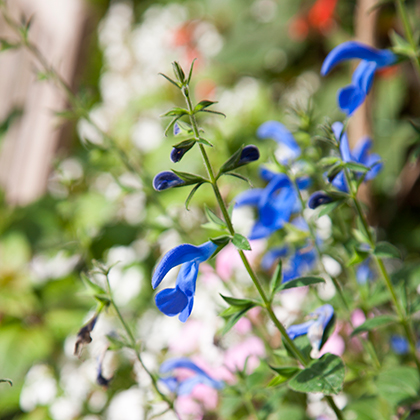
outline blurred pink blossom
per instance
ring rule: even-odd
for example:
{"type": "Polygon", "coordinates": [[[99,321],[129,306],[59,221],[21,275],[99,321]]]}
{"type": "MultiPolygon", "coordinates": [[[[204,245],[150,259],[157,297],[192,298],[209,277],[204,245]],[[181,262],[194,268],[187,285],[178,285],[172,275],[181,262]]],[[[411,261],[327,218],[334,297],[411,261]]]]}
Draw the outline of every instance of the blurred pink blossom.
{"type": "Polygon", "coordinates": [[[344,340],[339,334],[339,330],[340,330],[339,326],[336,326],[333,333],[331,335],[326,342],[322,348],[319,354],[319,357],[327,353],[330,353],[335,355],[340,356],[344,353],[345,348],[345,344],[344,340]]]}
{"type": "MultiPolygon", "coordinates": [[[[234,270],[238,268],[242,268],[243,264],[237,251],[233,244],[229,244],[217,255],[216,260],[216,271],[222,280],[226,281],[231,279],[234,270]]],[[[264,241],[258,240],[253,241],[249,241],[252,249],[251,251],[244,251],[251,265],[255,263],[256,258],[262,253],[265,247],[264,241]]]]}
{"type": "Polygon", "coordinates": [[[265,349],[262,340],[257,337],[250,337],[244,341],[234,346],[227,350],[225,355],[224,364],[230,371],[243,370],[245,366],[245,362],[247,361],[247,374],[251,373],[260,363],[259,357],[265,357],[265,349]]]}

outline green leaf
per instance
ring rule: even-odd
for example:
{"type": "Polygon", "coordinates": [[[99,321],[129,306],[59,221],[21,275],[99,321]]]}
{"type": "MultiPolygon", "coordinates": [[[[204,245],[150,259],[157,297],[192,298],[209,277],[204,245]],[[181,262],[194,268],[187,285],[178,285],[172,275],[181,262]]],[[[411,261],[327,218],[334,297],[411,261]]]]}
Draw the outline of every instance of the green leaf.
{"type": "Polygon", "coordinates": [[[380,396],[394,407],[402,405],[408,405],[420,401],[420,380],[416,368],[405,366],[396,366],[380,372],[376,380],[376,385],[380,396]]]}
{"type": "Polygon", "coordinates": [[[312,285],[312,284],[325,283],[325,281],[323,278],[314,276],[304,276],[281,284],[279,291],[285,290],[293,288],[312,285]]]}
{"type": "Polygon", "coordinates": [[[352,256],[346,265],[349,267],[360,263],[364,261],[369,255],[369,253],[364,251],[358,250],[360,249],[355,248],[352,256]]]}
{"type": "Polygon", "coordinates": [[[297,367],[275,367],[270,365],[268,366],[279,375],[274,378],[278,380],[276,382],[275,380],[275,385],[270,385],[273,386],[278,385],[285,382],[294,376],[299,372],[301,371],[301,369],[297,367]]]}
{"type": "Polygon", "coordinates": [[[323,158],[319,161],[319,165],[323,166],[324,167],[332,165],[340,161],[341,163],[341,159],[339,157],[333,156],[328,156],[323,158]]]}
{"type": "Polygon", "coordinates": [[[210,239],[214,244],[219,245],[226,245],[230,242],[232,238],[228,235],[224,235],[219,237],[214,238],[210,238],[210,239]]]}
{"type": "Polygon", "coordinates": [[[382,315],[367,319],[363,324],[362,324],[356,328],[355,328],[351,334],[351,336],[353,336],[360,333],[370,331],[374,329],[379,327],[384,326],[397,321],[395,317],[390,315],[382,315]]]}
{"type": "Polygon", "coordinates": [[[393,30],[391,30],[391,32],[390,36],[393,46],[392,51],[397,54],[401,54],[410,57],[414,56],[413,55],[413,49],[409,42],[402,37],[393,30]]]}
{"type": "Polygon", "coordinates": [[[233,172],[226,172],[228,173],[224,173],[223,175],[235,177],[241,180],[247,182],[252,188],[253,186],[250,180],[244,176],[241,175],[233,172]]]}
{"type": "Polygon", "coordinates": [[[330,180],[334,179],[335,176],[341,171],[343,167],[343,162],[341,161],[337,161],[327,172],[327,178],[330,180]]]}
{"type": "Polygon", "coordinates": [[[251,250],[251,247],[248,240],[242,235],[238,233],[235,233],[233,238],[232,241],[233,245],[237,248],[241,250],[251,250]]]}
{"type": "Polygon", "coordinates": [[[208,182],[206,179],[198,175],[185,172],[177,171],[172,169],[172,171],[184,181],[186,182],[186,185],[190,185],[200,183],[204,183],[208,182]]]}
{"type": "Polygon", "coordinates": [[[181,88],[181,84],[176,82],[164,74],[162,73],[157,73],[162,76],[168,81],[174,85],[178,88],[181,88]]]}
{"type": "Polygon", "coordinates": [[[283,261],[279,260],[275,271],[270,281],[270,298],[273,299],[274,294],[279,290],[280,290],[282,286],[281,281],[282,283],[282,262],[283,261]]]}
{"type": "Polygon", "coordinates": [[[207,100],[202,100],[196,105],[193,112],[195,112],[193,113],[199,112],[214,104],[218,103],[213,101],[207,100]]]}
{"type": "Polygon", "coordinates": [[[343,166],[354,172],[360,173],[360,172],[364,173],[369,171],[370,169],[370,168],[362,164],[354,162],[345,162],[343,166]]]}
{"type": "Polygon", "coordinates": [[[224,113],[216,111],[205,109],[204,109],[201,111],[199,112],[204,112],[218,115],[222,116],[226,118],[226,115],[224,113]]]}
{"type": "Polygon", "coordinates": [[[207,205],[205,205],[205,213],[208,220],[213,223],[224,228],[227,228],[227,226],[225,222],[220,218],[211,210],[209,209],[207,205]]]}
{"type": "Polygon", "coordinates": [[[5,379],[0,379],[0,383],[5,383],[3,382],[9,383],[10,386],[13,386],[13,384],[12,380],[4,378],[5,379]]]}
{"type": "Polygon", "coordinates": [[[330,203],[322,205],[318,214],[318,217],[321,217],[327,214],[328,214],[339,207],[340,205],[344,203],[343,199],[338,201],[334,201],[330,203]]]}
{"type": "Polygon", "coordinates": [[[247,307],[245,307],[241,310],[240,310],[233,315],[228,318],[224,327],[222,331],[222,335],[225,335],[239,320],[239,319],[247,313],[247,311],[254,307],[256,305],[251,305],[247,307]]]}
{"type": "Polygon", "coordinates": [[[345,367],[343,362],[340,357],[327,353],[317,360],[312,361],[308,367],[304,369],[290,380],[288,384],[289,388],[295,391],[305,393],[312,393],[321,392],[325,395],[336,395],[341,391],[345,375],[345,367]]]}
{"type": "Polygon", "coordinates": [[[373,252],[374,255],[380,258],[401,258],[401,255],[398,249],[393,245],[387,242],[378,242],[373,252]]]}
{"type": "Polygon", "coordinates": [[[199,140],[196,140],[197,142],[210,147],[214,147],[212,146],[214,145],[207,140],[201,137],[199,137],[199,140]]]}
{"type": "Polygon", "coordinates": [[[173,61],[175,62],[172,62],[173,71],[176,77],[180,83],[181,85],[185,83],[185,74],[182,68],[178,62],[177,61],[173,61]]]}
{"type": "Polygon", "coordinates": [[[120,338],[110,334],[109,333],[106,337],[110,343],[109,350],[118,350],[125,347],[128,347],[128,343],[124,340],[120,339],[120,338]]]}
{"type": "Polygon", "coordinates": [[[94,283],[83,273],[80,274],[82,280],[84,284],[88,290],[92,295],[98,294],[99,295],[106,295],[106,293],[104,289],[95,283],[94,283]]]}
{"type": "Polygon", "coordinates": [[[193,197],[196,192],[203,184],[204,183],[198,183],[190,192],[185,202],[185,207],[188,212],[189,209],[189,205],[193,197]]]}
{"type": "Polygon", "coordinates": [[[169,123],[164,132],[165,137],[167,137],[168,133],[174,125],[182,116],[183,115],[178,115],[180,116],[177,116],[169,123]]]}
{"type": "Polygon", "coordinates": [[[197,59],[198,58],[194,58],[192,62],[190,67],[189,72],[186,83],[188,85],[190,84],[192,76],[194,64],[197,59]]]}
{"type": "Polygon", "coordinates": [[[237,151],[232,154],[229,158],[221,167],[218,174],[217,178],[222,174],[233,170],[237,168],[238,167],[238,163],[240,159],[243,149],[246,146],[242,145],[237,151]]]}
{"type": "Polygon", "coordinates": [[[189,147],[189,148],[193,147],[196,142],[197,141],[193,138],[189,138],[191,139],[187,139],[173,145],[172,147],[177,148],[185,148],[189,147]]]}
{"type": "Polygon", "coordinates": [[[255,305],[259,304],[259,303],[253,300],[247,299],[243,299],[235,298],[227,296],[220,294],[220,295],[229,305],[241,308],[241,307],[245,307],[251,305],[255,306],[255,305]]]}
{"type": "Polygon", "coordinates": [[[178,107],[174,107],[174,108],[161,115],[161,117],[171,117],[178,116],[180,117],[184,115],[188,115],[190,113],[186,109],[178,107]]]}

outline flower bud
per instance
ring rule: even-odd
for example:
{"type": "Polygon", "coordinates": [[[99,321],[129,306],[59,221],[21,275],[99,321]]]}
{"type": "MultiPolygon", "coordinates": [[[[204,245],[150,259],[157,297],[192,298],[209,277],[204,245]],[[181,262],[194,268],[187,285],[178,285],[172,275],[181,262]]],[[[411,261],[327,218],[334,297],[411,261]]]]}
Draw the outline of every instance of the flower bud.
{"type": "Polygon", "coordinates": [[[172,172],[168,171],[163,171],[165,172],[161,172],[156,175],[153,181],[153,187],[156,191],[160,191],[175,187],[181,186],[185,184],[185,181],[184,181],[178,176],[172,172]]]}
{"type": "Polygon", "coordinates": [[[314,209],[321,205],[327,204],[333,201],[333,200],[328,194],[323,191],[317,191],[311,195],[308,201],[308,206],[310,209],[314,209]]]}

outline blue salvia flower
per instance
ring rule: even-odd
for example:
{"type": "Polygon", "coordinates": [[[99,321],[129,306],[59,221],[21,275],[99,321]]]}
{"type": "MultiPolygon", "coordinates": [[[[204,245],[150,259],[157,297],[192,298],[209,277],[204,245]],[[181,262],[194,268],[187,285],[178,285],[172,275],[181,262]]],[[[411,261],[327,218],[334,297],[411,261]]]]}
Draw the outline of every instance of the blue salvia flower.
{"type": "Polygon", "coordinates": [[[257,136],[262,139],[270,138],[275,140],[279,145],[284,147],[284,152],[285,156],[279,161],[282,163],[286,163],[290,160],[293,160],[300,156],[301,150],[299,146],[294,138],[292,134],[284,125],[277,121],[267,121],[260,126],[257,131],[257,136]]]}
{"type": "MultiPolygon", "coordinates": [[[[356,147],[351,152],[349,145],[347,134],[343,130],[343,124],[340,122],[336,122],[332,124],[332,129],[336,138],[339,142],[341,156],[344,162],[352,162],[359,163],[371,168],[365,176],[364,180],[367,181],[375,178],[382,168],[381,159],[379,155],[374,153],[369,153],[373,142],[368,138],[360,140],[356,147]]],[[[332,185],[341,191],[348,192],[348,188],[344,173],[343,171],[340,171],[332,181],[332,185]]]]}
{"type": "Polygon", "coordinates": [[[184,380],[180,380],[174,375],[163,377],[159,380],[166,384],[170,391],[175,393],[178,395],[189,395],[197,384],[204,384],[218,390],[224,388],[224,381],[219,381],[214,379],[190,360],[186,358],[175,358],[165,361],[160,368],[160,373],[165,374],[171,373],[176,369],[181,368],[190,370],[195,373],[195,375],[184,380]]]}
{"type": "Polygon", "coordinates": [[[310,209],[315,209],[321,205],[327,204],[333,201],[333,200],[328,194],[323,191],[317,191],[312,194],[308,200],[307,204],[310,209]]]}
{"type": "MultiPolygon", "coordinates": [[[[316,261],[316,254],[313,248],[304,247],[296,250],[283,267],[282,274],[283,276],[282,283],[285,283],[294,279],[302,276],[312,269],[316,261]]],[[[279,258],[287,255],[289,251],[287,247],[280,247],[278,248],[273,248],[266,253],[262,259],[261,266],[264,270],[268,271],[279,258]]]]}
{"type": "Polygon", "coordinates": [[[372,86],[373,79],[375,71],[381,68],[392,65],[396,62],[397,58],[395,54],[388,50],[379,50],[358,42],[350,41],[342,44],[333,49],[325,59],[320,73],[324,76],[329,73],[334,66],[343,61],[351,59],[361,59],[360,63],[353,74],[352,79],[352,83],[344,88],[339,90],[338,95],[338,100],[339,108],[348,115],[352,115],[355,110],[363,103],[372,86]]]}
{"type": "MultiPolygon", "coordinates": [[[[294,187],[291,181],[287,175],[274,173],[263,167],[260,173],[262,178],[269,181],[268,185],[263,189],[252,189],[244,192],[238,195],[235,200],[237,207],[248,205],[257,207],[258,213],[258,218],[253,227],[248,239],[258,239],[267,237],[277,230],[283,227],[284,223],[288,222],[292,213],[299,211],[300,207],[300,203],[294,187]]],[[[298,187],[304,189],[310,185],[310,179],[305,177],[297,180],[298,187]]]]}
{"type": "Polygon", "coordinates": [[[152,286],[154,290],[159,285],[169,271],[176,266],[181,265],[181,268],[177,277],[175,288],[164,289],[156,295],[155,300],[157,306],[159,310],[168,316],[175,316],[179,314],[179,320],[185,322],[190,315],[193,307],[197,276],[200,263],[206,261],[213,254],[217,247],[213,242],[209,241],[199,246],[187,244],[183,244],[172,249],[164,256],[156,268],[152,278],[152,286]]]}
{"type": "Polygon", "coordinates": [[[321,348],[323,334],[327,326],[331,320],[334,314],[334,309],[330,304],[326,304],[316,309],[312,314],[309,315],[315,318],[301,324],[293,325],[287,329],[287,333],[292,340],[301,335],[307,335],[313,349],[311,355],[311,356],[315,358],[321,348]]]}
{"type": "Polygon", "coordinates": [[[362,263],[357,267],[356,274],[356,279],[358,284],[362,285],[367,283],[368,281],[373,279],[375,275],[373,271],[370,267],[370,259],[368,258],[362,263]]]}
{"type": "Polygon", "coordinates": [[[409,352],[409,345],[408,340],[404,337],[397,335],[392,335],[390,341],[391,347],[393,351],[397,354],[401,355],[408,354],[409,352]]]}
{"type": "Polygon", "coordinates": [[[159,173],[154,177],[153,182],[153,187],[156,191],[160,191],[165,190],[170,188],[182,186],[186,184],[184,180],[183,180],[178,176],[174,173],[170,171],[164,171],[159,173]]]}

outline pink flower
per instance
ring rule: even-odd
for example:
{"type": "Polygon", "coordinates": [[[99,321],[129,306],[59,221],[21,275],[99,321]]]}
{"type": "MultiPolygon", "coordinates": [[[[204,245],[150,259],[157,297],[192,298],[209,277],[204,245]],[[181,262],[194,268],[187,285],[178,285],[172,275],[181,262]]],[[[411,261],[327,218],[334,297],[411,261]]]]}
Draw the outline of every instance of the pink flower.
{"type": "Polygon", "coordinates": [[[265,349],[262,340],[257,337],[250,337],[243,342],[234,346],[227,350],[225,357],[224,364],[230,371],[234,372],[237,370],[243,370],[247,360],[247,373],[250,374],[260,363],[259,357],[265,357],[265,349]]]}
{"type": "MultiPolygon", "coordinates": [[[[243,264],[239,255],[234,245],[230,244],[217,254],[216,261],[216,271],[220,278],[225,281],[229,280],[232,276],[235,269],[242,268],[243,264]]],[[[252,249],[251,251],[244,251],[251,265],[253,265],[255,261],[264,249],[264,241],[254,240],[256,241],[249,241],[252,249]]]]}
{"type": "Polygon", "coordinates": [[[319,357],[320,357],[324,354],[329,353],[339,356],[341,356],[344,352],[345,348],[345,344],[344,340],[339,334],[340,327],[336,326],[333,333],[332,334],[328,339],[324,345],[319,353],[319,357]]]}

